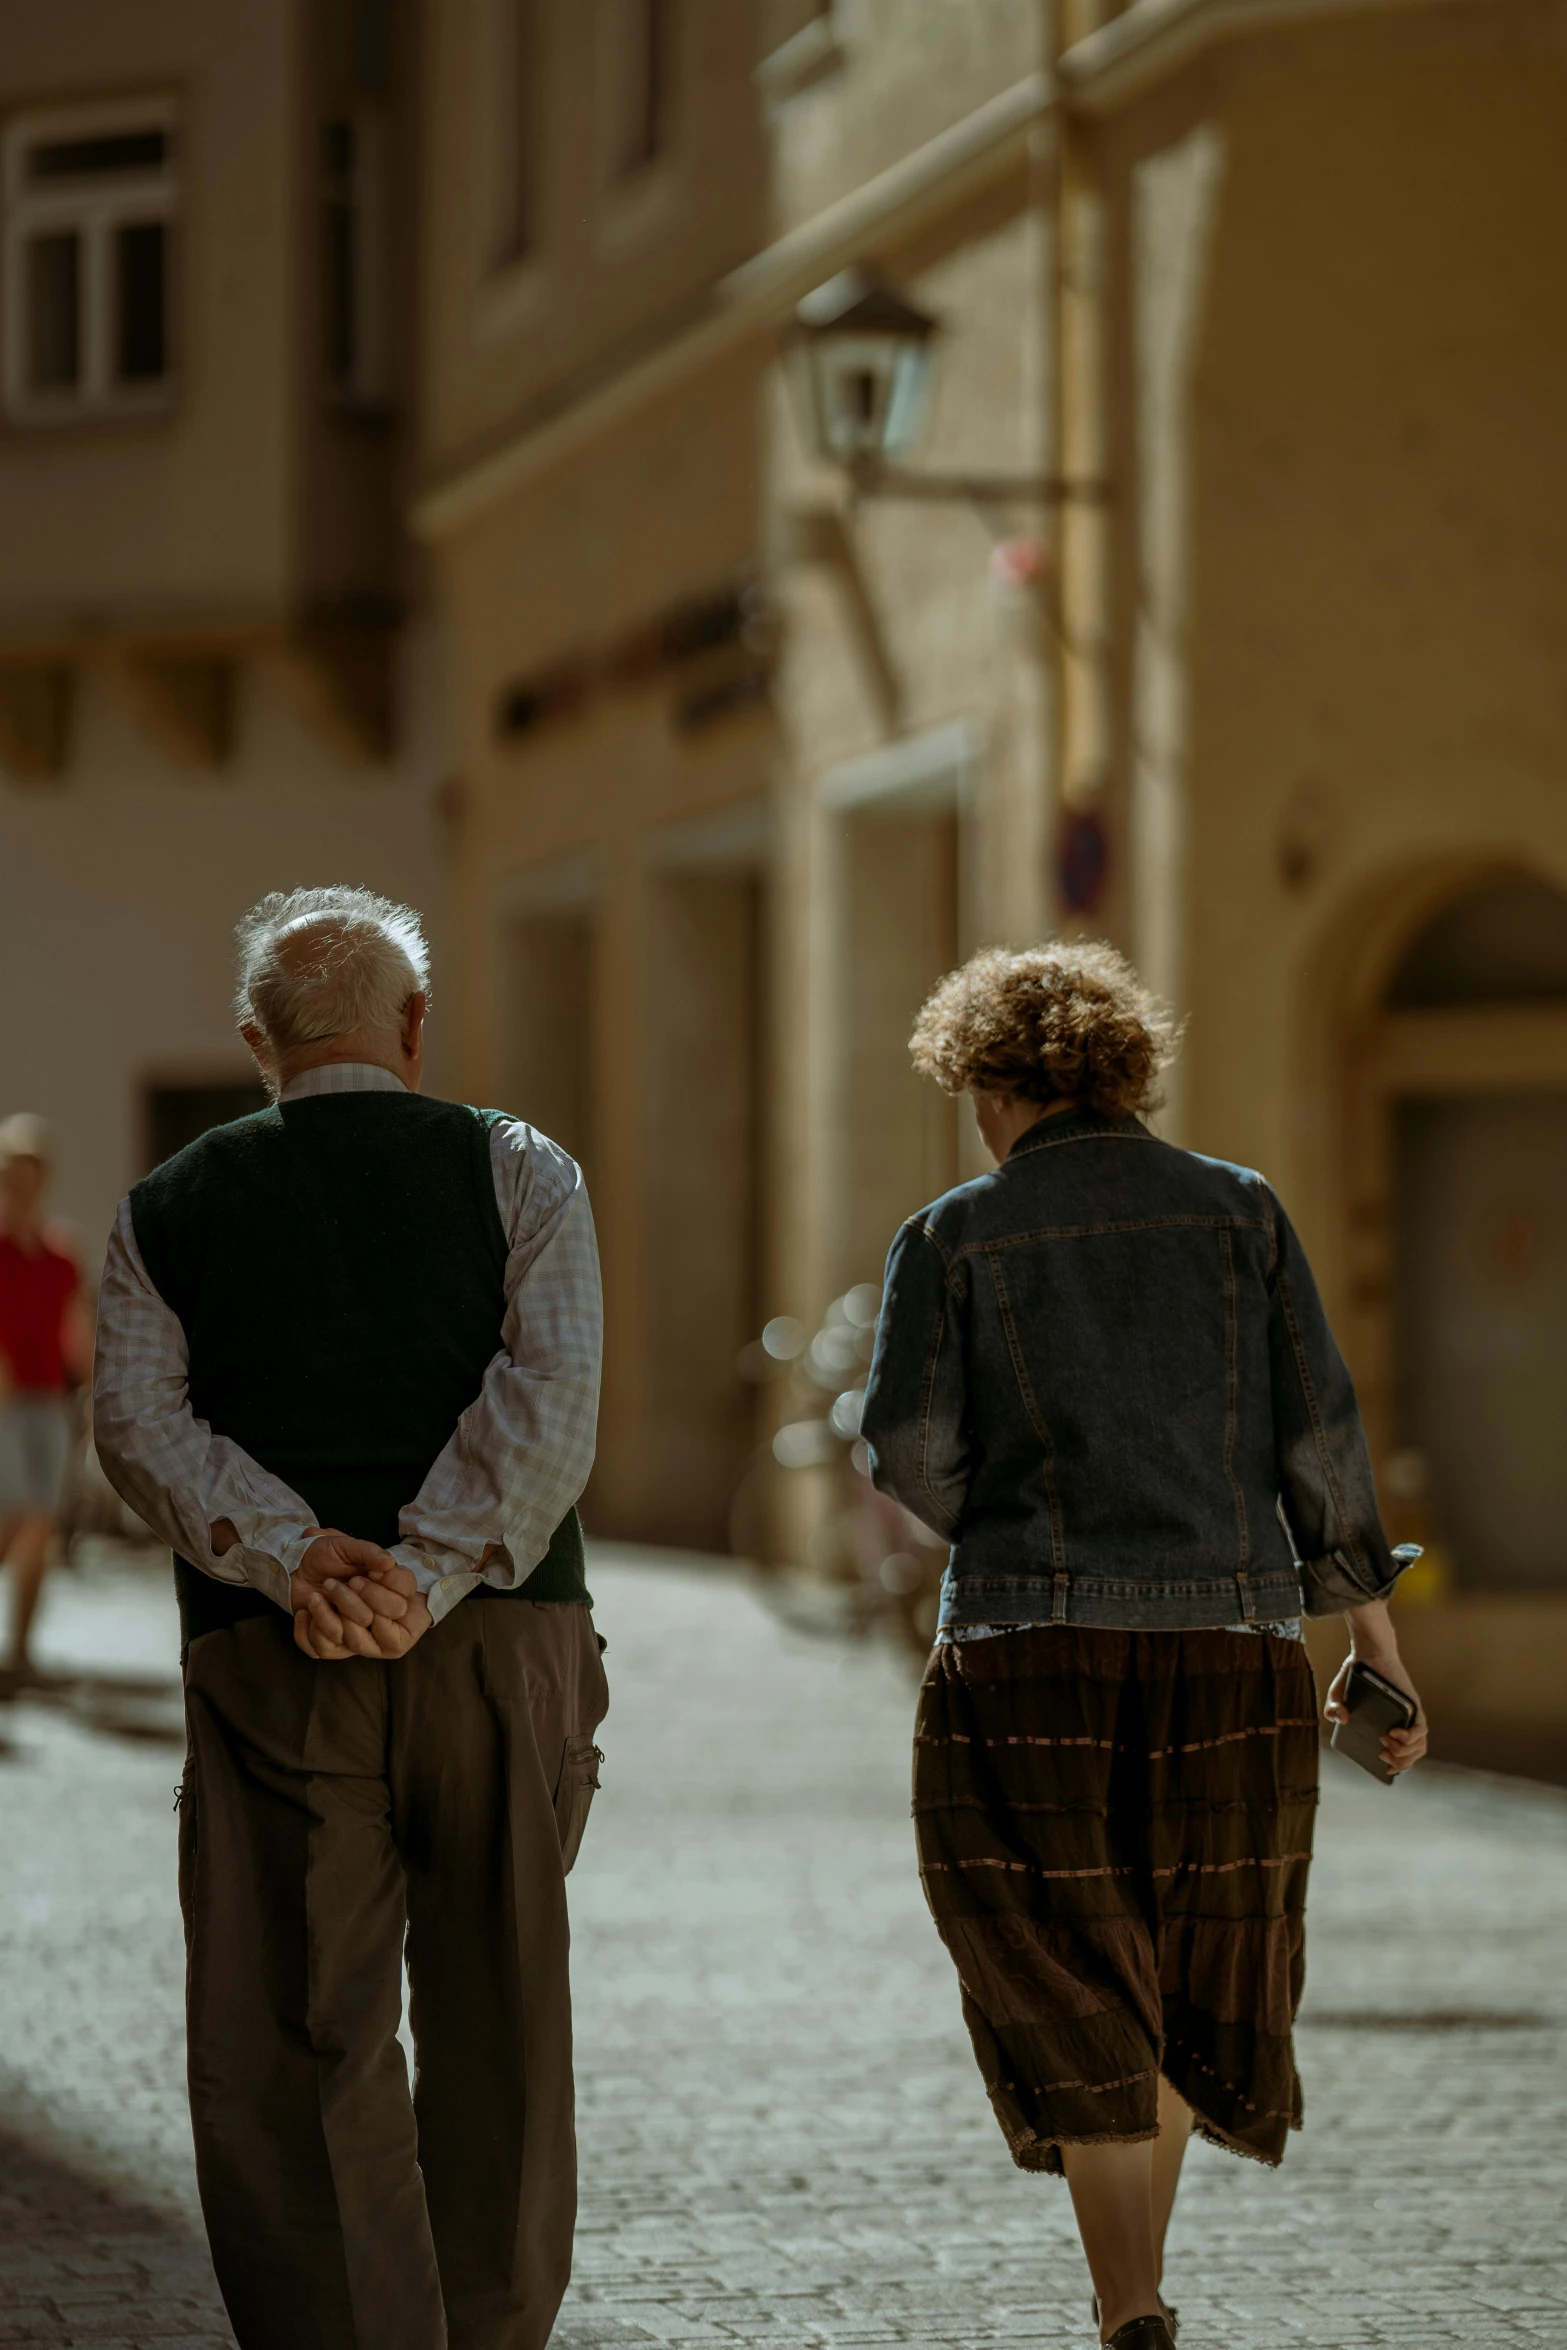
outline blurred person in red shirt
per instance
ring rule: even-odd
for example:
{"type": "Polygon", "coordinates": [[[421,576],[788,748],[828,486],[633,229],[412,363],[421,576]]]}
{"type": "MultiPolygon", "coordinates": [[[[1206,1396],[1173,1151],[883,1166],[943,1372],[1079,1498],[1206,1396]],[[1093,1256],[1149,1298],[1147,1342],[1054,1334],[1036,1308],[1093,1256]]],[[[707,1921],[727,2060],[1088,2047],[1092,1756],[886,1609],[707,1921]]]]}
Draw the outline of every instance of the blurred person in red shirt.
{"type": "Polygon", "coordinates": [[[90,1376],[91,1339],[82,1301],[80,1267],[63,1233],[45,1223],[43,1212],[50,1176],[48,1132],[41,1120],[23,1113],[0,1122],[0,1558],[12,1574],[11,1641],[6,1677],[12,1688],[40,1680],[29,1658],[29,1638],[56,1529],[71,1441],[69,1386],[90,1376]]]}

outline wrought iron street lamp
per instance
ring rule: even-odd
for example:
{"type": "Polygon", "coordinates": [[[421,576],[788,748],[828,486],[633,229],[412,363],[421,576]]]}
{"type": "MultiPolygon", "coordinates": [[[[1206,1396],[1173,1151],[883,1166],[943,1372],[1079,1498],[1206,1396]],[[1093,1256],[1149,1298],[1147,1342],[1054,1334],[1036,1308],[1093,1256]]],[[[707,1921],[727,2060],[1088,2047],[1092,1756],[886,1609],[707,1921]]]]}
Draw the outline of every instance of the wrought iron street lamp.
{"type": "Polygon", "coordinates": [[[787,363],[808,440],[818,455],[854,470],[879,468],[913,444],[924,424],[937,323],[868,271],[855,268],[841,273],[800,301],[787,346],[787,363]]]}
{"type": "Polygon", "coordinates": [[[869,269],[855,268],[842,272],[800,301],[784,347],[788,375],[807,443],[820,459],[844,468],[860,495],[920,501],[965,502],[979,506],[1104,501],[1106,484],[1036,476],[983,476],[912,471],[896,463],[918,440],[927,414],[939,321],[917,308],[869,269]]]}

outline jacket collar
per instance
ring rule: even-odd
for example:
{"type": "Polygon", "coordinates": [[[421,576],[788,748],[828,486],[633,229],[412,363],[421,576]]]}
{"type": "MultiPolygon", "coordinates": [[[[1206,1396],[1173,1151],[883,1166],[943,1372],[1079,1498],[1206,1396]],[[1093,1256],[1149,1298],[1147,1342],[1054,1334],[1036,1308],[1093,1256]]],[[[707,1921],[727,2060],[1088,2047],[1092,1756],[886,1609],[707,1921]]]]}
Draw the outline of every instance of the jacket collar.
{"type": "Polygon", "coordinates": [[[1084,1108],[1074,1108],[1042,1120],[1024,1132],[1011,1148],[1003,1165],[1009,1165],[1029,1153],[1069,1142],[1103,1136],[1112,1136],[1122,1139],[1151,1141],[1155,1138],[1137,1117],[1130,1115],[1113,1117],[1084,1108]]]}

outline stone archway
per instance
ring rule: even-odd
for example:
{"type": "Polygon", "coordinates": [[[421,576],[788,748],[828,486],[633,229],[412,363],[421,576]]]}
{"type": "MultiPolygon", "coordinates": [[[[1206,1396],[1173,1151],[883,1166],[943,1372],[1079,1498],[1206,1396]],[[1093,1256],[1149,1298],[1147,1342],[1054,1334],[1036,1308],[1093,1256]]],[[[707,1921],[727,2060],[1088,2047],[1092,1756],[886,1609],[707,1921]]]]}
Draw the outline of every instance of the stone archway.
{"type": "Polygon", "coordinates": [[[1391,1518],[1414,1479],[1385,1476],[1389,1459],[1419,1455],[1429,1476],[1429,1522],[1452,1555],[1461,1589],[1567,1590],[1567,1262],[1567,896],[1527,870],[1490,867],[1424,890],[1360,975],[1363,991],[1339,1029],[1343,1157],[1342,1324],[1391,1518]]]}

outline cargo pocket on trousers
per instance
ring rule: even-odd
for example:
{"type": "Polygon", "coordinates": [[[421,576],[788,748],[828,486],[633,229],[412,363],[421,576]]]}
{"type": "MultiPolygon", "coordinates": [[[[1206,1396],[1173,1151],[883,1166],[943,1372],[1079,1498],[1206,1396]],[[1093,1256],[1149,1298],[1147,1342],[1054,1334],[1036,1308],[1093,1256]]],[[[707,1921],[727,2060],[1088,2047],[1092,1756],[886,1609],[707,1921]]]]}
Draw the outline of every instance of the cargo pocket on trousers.
{"type": "Polygon", "coordinates": [[[188,1945],[192,1929],[198,1844],[198,1832],[195,1765],[193,1757],[188,1754],[181,1780],[174,1792],[174,1808],[178,1816],[178,1895],[188,1945]]]}
{"type": "Polygon", "coordinates": [[[576,1736],[566,1740],[554,1807],[564,1873],[570,1872],[580,1848],[593,1796],[599,1784],[599,1765],[603,1758],[590,1736],[576,1736]]]}

